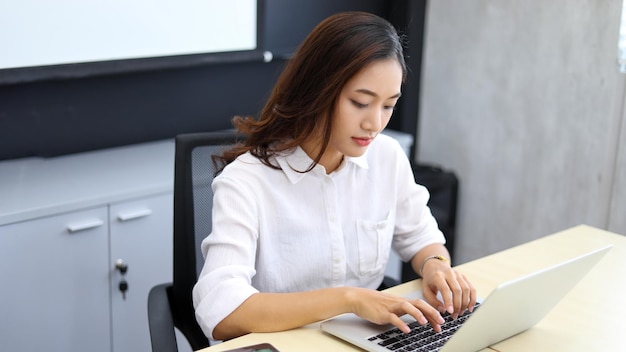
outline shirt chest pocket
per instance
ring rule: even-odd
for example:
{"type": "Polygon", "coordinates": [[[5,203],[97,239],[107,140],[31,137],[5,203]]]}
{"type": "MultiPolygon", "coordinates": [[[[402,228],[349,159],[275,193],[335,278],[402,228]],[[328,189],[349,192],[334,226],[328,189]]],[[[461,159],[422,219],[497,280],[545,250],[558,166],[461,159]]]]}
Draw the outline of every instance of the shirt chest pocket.
{"type": "Polygon", "coordinates": [[[389,257],[391,248],[391,244],[393,236],[393,223],[390,211],[387,218],[379,221],[363,220],[357,220],[357,236],[359,264],[359,271],[361,275],[374,275],[385,270],[389,257]]]}

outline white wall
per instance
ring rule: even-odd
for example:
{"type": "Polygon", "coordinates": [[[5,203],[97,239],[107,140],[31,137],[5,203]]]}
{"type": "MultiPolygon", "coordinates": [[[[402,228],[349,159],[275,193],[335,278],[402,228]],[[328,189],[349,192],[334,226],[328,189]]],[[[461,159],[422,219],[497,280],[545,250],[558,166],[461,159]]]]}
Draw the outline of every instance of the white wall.
{"type": "Polygon", "coordinates": [[[621,0],[525,0],[435,0],[428,3],[422,78],[420,122],[417,143],[419,161],[436,163],[455,171],[460,179],[460,196],[456,251],[460,263],[582,223],[626,234],[626,141],[626,116],[624,112],[625,76],[618,71],[616,61],[621,0]]]}

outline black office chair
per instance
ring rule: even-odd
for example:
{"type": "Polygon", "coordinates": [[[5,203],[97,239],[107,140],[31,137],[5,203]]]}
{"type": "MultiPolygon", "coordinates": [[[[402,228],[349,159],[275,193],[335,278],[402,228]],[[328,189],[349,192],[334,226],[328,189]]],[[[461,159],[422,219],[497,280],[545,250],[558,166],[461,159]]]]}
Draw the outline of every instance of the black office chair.
{"type": "MultiPolygon", "coordinates": [[[[446,238],[446,246],[451,257],[452,263],[455,263],[455,235],[457,212],[457,208],[459,188],[459,181],[457,175],[452,171],[443,169],[437,166],[426,164],[421,164],[413,162],[411,166],[413,170],[415,181],[427,188],[430,194],[428,205],[441,230],[446,238]]],[[[403,263],[401,271],[401,281],[405,282],[419,278],[413,269],[410,263],[403,263]]]]}
{"type": "Polygon", "coordinates": [[[157,285],[149,292],[148,307],[149,328],[153,352],[173,352],[178,350],[174,327],[180,330],[194,350],[208,347],[210,343],[197,323],[192,302],[192,289],[196,282],[204,261],[200,249],[200,242],[211,232],[213,195],[211,184],[216,171],[211,156],[236,143],[239,137],[234,131],[228,131],[179,134],[175,140],[174,208],[173,282],[157,285]]]}

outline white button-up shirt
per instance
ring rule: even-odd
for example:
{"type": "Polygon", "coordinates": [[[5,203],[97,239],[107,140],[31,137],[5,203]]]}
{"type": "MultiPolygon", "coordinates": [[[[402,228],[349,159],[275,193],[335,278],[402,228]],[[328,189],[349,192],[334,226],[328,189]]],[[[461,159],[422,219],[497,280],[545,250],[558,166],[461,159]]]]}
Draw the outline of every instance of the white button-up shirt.
{"type": "Polygon", "coordinates": [[[408,158],[397,141],[387,135],[379,134],[363,156],[354,158],[347,157],[336,171],[326,175],[324,167],[318,164],[311,172],[302,173],[312,164],[312,159],[300,148],[276,157],[275,164],[281,166],[281,170],[270,168],[248,153],[229,164],[213,182],[214,197],[212,233],[202,242],[202,252],[207,260],[192,293],[198,321],[207,336],[211,336],[215,326],[255,292],[299,292],[327,287],[354,286],[376,289],[382,281],[392,246],[403,261],[409,261],[421,248],[434,243],[446,243],[427,205],[429,194],[425,188],[415,183],[408,158]]]}

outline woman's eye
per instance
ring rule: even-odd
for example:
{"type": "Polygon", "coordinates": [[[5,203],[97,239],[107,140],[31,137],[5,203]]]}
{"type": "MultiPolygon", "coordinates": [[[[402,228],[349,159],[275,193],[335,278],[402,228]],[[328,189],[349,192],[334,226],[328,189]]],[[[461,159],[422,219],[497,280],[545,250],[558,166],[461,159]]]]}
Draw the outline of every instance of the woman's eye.
{"type": "Polygon", "coordinates": [[[384,106],[384,109],[387,110],[393,110],[391,111],[395,110],[396,106],[395,108],[395,105],[391,105],[387,106],[384,106]]]}
{"type": "Polygon", "coordinates": [[[364,104],[354,100],[351,100],[352,104],[358,108],[365,108],[369,105],[365,104],[364,104]]]}

